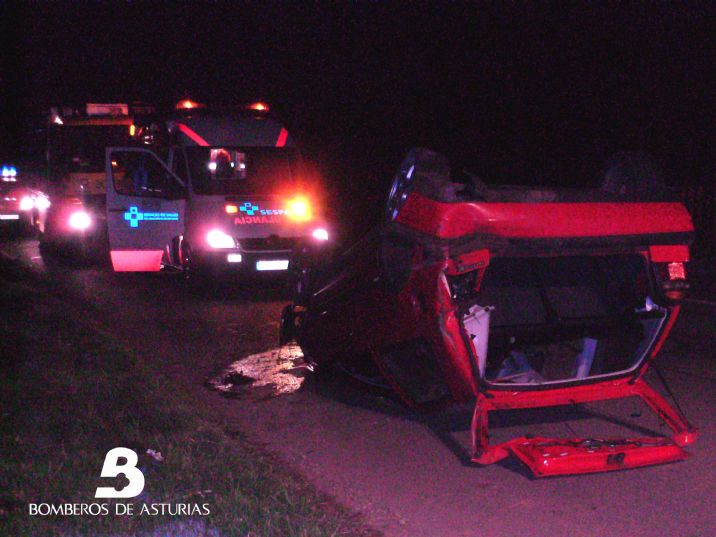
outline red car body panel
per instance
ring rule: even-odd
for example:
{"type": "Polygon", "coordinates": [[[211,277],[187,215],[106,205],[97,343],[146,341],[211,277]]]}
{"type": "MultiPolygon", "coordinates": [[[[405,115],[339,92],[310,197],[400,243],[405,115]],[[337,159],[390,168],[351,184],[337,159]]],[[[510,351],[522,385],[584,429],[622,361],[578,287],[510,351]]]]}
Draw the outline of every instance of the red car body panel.
{"type": "Polygon", "coordinates": [[[596,237],[683,232],[693,232],[693,224],[690,216],[683,205],[679,203],[523,203],[495,203],[483,202],[445,203],[430,199],[418,193],[413,193],[407,199],[398,216],[397,221],[416,230],[443,239],[452,239],[476,233],[505,237],[538,238],[596,237]]]}
{"type": "MultiPolygon", "coordinates": [[[[694,227],[687,211],[680,203],[656,201],[606,201],[585,195],[577,202],[439,201],[415,189],[407,191],[392,220],[377,235],[369,236],[331,264],[313,270],[313,291],[293,306],[301,317],[297,338],[308,358],[320,362],[338,361],[345,354],[368,354],[389,384],[407,404],[417,408],[432,408],[434,401],[423,393],[445,395],[440,401],[476,402],[471,426],[473,462],[486,465],[513,454],[539,477],[622,469],[686,459],[683,447],[695,441],[696,429],[643,380],[644,373],[661,348],[679,313],[678,299],[683,295],[683,280],[665,282],[648,274],[676,264],[673,274],[685,275],[683,264],[689,260],[689,244],[694,227]],[[625,367],[601,374],[565,377],[564,381],[514,384],[486,378],[485,357],[479,356],[477,339],[466,332],[466,302],[460,300],[457,279],[470,276],[469,293],[479,299],[485,276],[502,259],[546,259],[575,254],[582,260],[606,254],[630,255],[644,264],[653,294],[660,294],[661,305],[639,315],[660,315],[660,321],[652,325],[652,336],[639,343],[645,354],[625,367]],[[579,404],[625,397],[640,397],[674,432],[670,438],[596,439],[553,439],[520,437],[498,445],[489,445],[488,416],[490,411],[579,404]],[[397,236],[398,261],[386,262],[385,236],[397,236]],[[418,385],[430,382],[431,375],[442,380],[445,392],[421,392],[418,385]],[[426,362],[418,362],[424,354],[430,357],[426,362]]],[[[552,329],[548,321],[542,328],[552,329]]]]}

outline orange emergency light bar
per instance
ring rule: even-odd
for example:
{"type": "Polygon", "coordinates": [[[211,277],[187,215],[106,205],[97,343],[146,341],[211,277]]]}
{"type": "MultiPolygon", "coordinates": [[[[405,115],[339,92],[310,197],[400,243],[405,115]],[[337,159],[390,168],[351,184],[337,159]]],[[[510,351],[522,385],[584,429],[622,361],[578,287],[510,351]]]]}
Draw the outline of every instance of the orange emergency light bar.
{"type": "Polygon", "coordinates": [[[298,222],[306,222],[312,220],[313,214],[311,204],[308,198],[303,196],[296,196],[286,201],[286,212],[289,219],[298,222]]]}
{"type": "Polygon", "coordinates": [[[203,107],[203,105],[190,99],[185,99],[178,102],[176,106],[176,110],[189,110],[203,107]]]}
{"type": "Polygon", "coordinates": [[[267,104],[263,102],[257,101],[258,102],[251,103],[247,108],[253,111],[259,112],[268,113],[270,109],[268,105],[267,104]]]}

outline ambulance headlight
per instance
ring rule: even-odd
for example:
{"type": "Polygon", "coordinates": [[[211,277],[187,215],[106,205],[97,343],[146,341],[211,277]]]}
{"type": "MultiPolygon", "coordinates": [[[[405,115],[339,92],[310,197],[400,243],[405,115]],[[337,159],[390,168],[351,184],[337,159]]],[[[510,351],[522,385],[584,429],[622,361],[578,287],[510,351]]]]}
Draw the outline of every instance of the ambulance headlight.
{"type": "Polygon", "coordinates": [[[20,210],[23,211],[28,211],[33,209],[35,205],[35,203],[31,197],[27,196],[26,196],[21,199],[20,204],[20,210]]]}
{"type": "Polygon", "coordinates": [[[317,228],[312,232],[312,236],[315,240],[322,241],[326,241],[330,238],[329,237],[328,231],[324,228],[317,228]]]}
{"type": "Polygon", "coordinates": [[[216,229],[212,230],[207,234],[206,239],[210,247],[218,249],[234,248],[236,245],[233,237],[220,230],[216,229]]]}
{"type": "Polygon", "coordinates": [[[81,210],[73,212],[69,218],[68,222],[70,227],[76,230],[81,231],[85,230],[91,226],[92,220],[90,216],[87,212],[81,210]]]}

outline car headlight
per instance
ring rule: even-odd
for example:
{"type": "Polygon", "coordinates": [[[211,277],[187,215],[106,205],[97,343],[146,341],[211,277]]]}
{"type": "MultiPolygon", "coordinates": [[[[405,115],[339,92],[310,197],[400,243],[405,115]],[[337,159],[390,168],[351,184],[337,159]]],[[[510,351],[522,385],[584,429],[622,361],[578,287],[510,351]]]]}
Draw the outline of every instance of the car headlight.
{"type": "Polygon", "coordinates": [[[316,228],[312,233],[312,237],[317,240],[320,241],[326,241],[330,238],[329,237],[328,231],[324,228],[316,228]]]}
{"type": "Polygon", "coordinates": [[[40,196],[35,199],[34,203],[36,208],[40,211],[44,211],[48,209],[50,207],[51,203],[47,197],[43,196],[40,196]]]}
{"type": "Polygon", "coordinates": [[[220,230],[210,230],[206,237],[207,242],[210,247],[218,249],[234,248],[236,245],[233,237],[220,230]]]}
{"type": "Polygon", "coordinates": [[[85,230],[91,226],[92,220],[90,216],[87,212],[81,210],[73,212],[69,218],[68,222],[70,227],[76,230],[85,230]]]}
{"type": "Polygon", "coordinates": [[[27,196],[26,196],[21,199],[20,204],[20,210],[23,211],[28,211],[33,209],[35,205],[35,203],[31,197],[27,196]]]}

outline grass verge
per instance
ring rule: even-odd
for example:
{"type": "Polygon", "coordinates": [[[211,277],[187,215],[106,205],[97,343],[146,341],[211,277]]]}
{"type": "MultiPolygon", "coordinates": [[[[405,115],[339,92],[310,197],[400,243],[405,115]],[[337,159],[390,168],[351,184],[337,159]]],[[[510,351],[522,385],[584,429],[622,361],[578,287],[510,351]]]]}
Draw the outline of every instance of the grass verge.
{"type": "Polygon", "coordinates": [[[106,327],[92,319],[84,304],[75,303],[43,277],[27,272],[13,262],[0,257],[0,381],[0,535],[83,535],[122,536],[126,535],[305,536],[376,535],[356,516],[321,494],[223,421],[221,417],[194,403],[186,390],[177,389],[156,366],[117,342],[106,327]],[[112,481],[98,477],[107,451],[119,445],[138,452],[146,484],[141,496],[128,500],[94,499],[95,487],[113,485],[112,481]],[[96,516],[29,516],[29,504],[106,504],[109,514],[96,516]],[[208,505],[210,515],[141,515],[142,505],[161,505],[208,505]],[[115,516],[117,504],[133,503],[134,516],[115,516]],[[147,454],[148,448],[162,454],[162,462],[147,454]]]}

